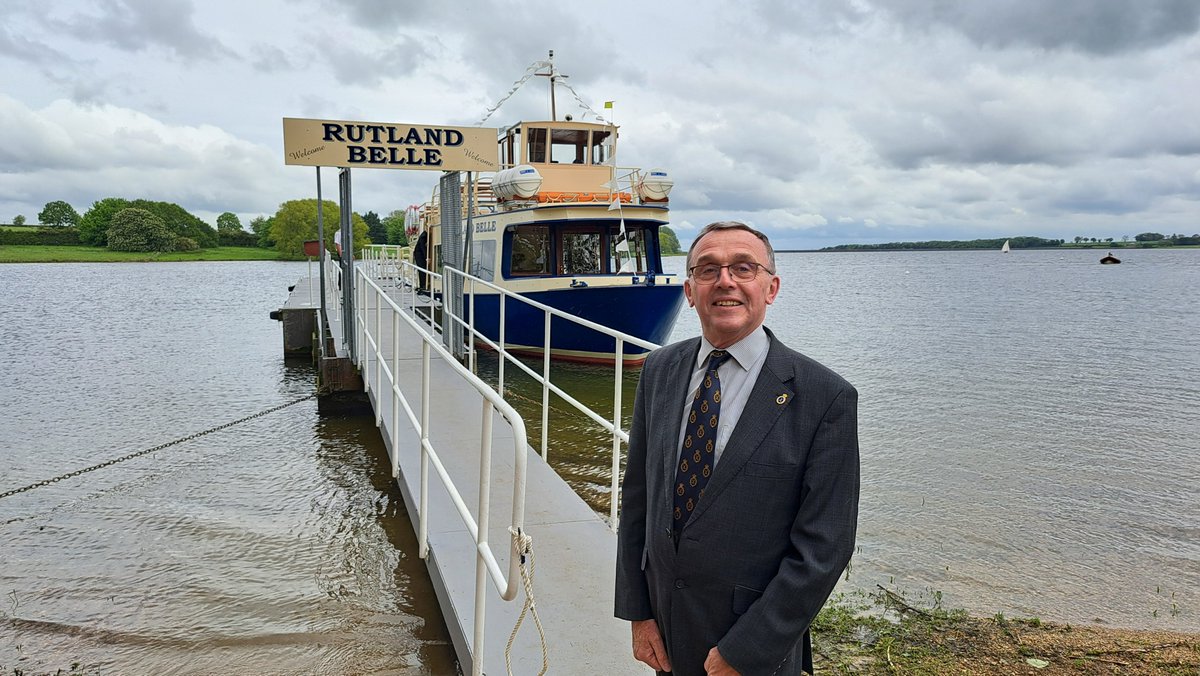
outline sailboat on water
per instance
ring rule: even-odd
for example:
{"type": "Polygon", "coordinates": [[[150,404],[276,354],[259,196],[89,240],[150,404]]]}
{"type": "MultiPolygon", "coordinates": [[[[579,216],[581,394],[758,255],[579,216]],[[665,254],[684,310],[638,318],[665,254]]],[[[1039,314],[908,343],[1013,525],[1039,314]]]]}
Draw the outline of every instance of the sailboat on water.
{"type": "Polygon", "coordinates": [[[1001,248],[1001,252],[1006,254],[1010,252],[1010,244],[1009,240],[1006,240],[1002,246],[1001,248]]]}

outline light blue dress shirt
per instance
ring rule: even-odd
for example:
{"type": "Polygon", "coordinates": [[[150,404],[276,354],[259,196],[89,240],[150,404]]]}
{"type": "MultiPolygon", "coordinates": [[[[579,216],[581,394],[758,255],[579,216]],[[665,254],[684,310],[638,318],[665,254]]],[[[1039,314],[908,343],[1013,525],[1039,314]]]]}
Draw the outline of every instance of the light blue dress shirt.
{"type": "MultiPolygon", "coordinates": [[[[725,446],[743,411],[764,364],[769,345],[769,340],[761,324],[753,332],[726,349],[732,356],[717,369],[721,386],[720,419],[714,454],[714,468],[719,461],[725,446]]],[[[693,398],[701,384],[711,351],[717,349],[706,339],[701,337],[700,346],[693,367],[693,373],[689,382],[688,395],[681,404],[681,411],[677,449],[681,449],[693,398]]]]}

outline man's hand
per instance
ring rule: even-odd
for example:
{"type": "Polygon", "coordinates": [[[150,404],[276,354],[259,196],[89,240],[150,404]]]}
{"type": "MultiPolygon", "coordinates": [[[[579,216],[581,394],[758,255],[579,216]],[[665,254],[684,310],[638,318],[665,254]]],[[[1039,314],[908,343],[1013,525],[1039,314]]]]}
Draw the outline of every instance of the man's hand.
{"type": "Polygon", "coordinates": [[[705,672],[708,676],[740,676],[739,672],[727,663],[718,651],[717,647],[713,647],[709,652],[704,664],[705,672]]]}
{"type": "Polygon", "coordinates": [[[632,640],[634,657],[657,671],[666,672],[671,671],[671,667],[662,637],[654,619],[632,621],[632,640]]]}

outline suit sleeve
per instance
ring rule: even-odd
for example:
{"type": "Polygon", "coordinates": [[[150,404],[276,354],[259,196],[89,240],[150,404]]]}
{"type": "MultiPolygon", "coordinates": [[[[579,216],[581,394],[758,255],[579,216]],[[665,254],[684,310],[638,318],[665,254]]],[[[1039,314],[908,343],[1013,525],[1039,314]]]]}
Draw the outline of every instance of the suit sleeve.
{"type": "Polygon", "coordinates": [[[849,562],[854,547],[859,497],[859,454],[857,424],[857,391],[845,381],[820,420],[807,456],[801,490],[801,502],[790,532],[790,547],[777,572],[762,594],[718,643],[718,649],[726,660],[743,674],[772,673],[801,638],[825,602],[849,562]]]}
{"type": "Polygon", "coordinates": [[[652,617],[649,589],[642,565],[645,546],[647,499],[646,457],[647,453],[648,382],[651,378],[651,366],[654,356],[653,352],[646,362],[636,392],[633,416],[629,437],[626,469],[622,484],[620,521],[618,530],[615,595],[615,616],[628,620],[644,620],[652,617]]]}

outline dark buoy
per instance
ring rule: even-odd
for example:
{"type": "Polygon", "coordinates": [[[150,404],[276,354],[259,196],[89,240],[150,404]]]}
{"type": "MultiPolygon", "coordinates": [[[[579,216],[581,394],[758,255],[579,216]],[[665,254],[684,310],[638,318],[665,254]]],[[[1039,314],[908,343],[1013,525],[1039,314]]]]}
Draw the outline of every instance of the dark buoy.
{"type": "Polygon", "coordinates": [[[1115,257],[1109,252],[1106,256],[1100,259],[1100,264],[1120,264],[1121,260],[1115,257]]]}

